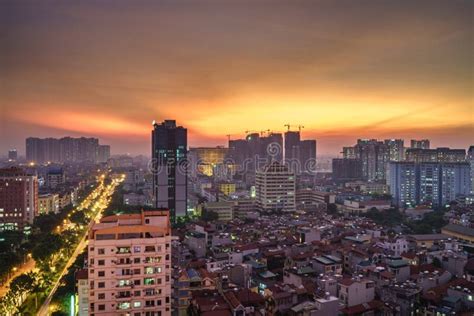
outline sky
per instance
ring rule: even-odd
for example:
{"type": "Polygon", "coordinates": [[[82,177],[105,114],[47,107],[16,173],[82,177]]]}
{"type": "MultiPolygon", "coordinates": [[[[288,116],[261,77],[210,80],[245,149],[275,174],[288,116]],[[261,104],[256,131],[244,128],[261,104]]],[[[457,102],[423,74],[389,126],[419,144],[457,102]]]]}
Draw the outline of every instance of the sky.
{"type": "Polygon", "coordinates": [[[430,138],[433,146],[468,147],[474,140],[473,75],[473,1],[359,0],[210,0],[124,1],[120,0],[70,1],[2,0],[0,4],[0,155],[13,147],[24,153],[24,139],[28,137],[97,136],[101,143],[112,144],[112,153],[149,154],[152,122],[171,118],[188,128],[189,146],[226,145],[228,133],[231,138],[243,138],[246,131],[286,131],[286,123],[296,130],[302,124],[302,138],[317,138],[319,155],[337,155],[343,146],[353,145],[358,138],[406,138],[430,138]]]}

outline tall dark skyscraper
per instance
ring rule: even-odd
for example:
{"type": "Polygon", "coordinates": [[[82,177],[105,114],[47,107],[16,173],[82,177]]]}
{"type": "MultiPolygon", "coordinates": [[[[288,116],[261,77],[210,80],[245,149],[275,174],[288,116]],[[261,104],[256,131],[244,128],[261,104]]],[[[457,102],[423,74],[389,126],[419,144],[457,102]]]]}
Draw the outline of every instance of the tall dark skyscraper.
{"type": "Polygon", "coordinates": [[[175,222],[178,216],[185,216],[187,212],[187,167],[186,163],[187,153],[187,129],[181,126],[176,126],[176,120],[166,120],[161,123],[153,123],[152,140],[153,176],[153,181],[154,203],[157,208],[166,208],[170,210],[171,221],[175,222]]]}
{"type": "Polygon", "coordinates": [[[299,131],[288,131],[284,133],[285,137],[285,159],[287,160],[296,159],[299,155],[300,133],[299,131]]]}

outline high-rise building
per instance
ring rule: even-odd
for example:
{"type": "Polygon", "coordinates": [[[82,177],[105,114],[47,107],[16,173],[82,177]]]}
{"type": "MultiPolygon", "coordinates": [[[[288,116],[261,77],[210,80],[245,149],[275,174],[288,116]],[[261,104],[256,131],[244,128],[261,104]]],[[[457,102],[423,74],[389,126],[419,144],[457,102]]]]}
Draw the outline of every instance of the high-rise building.
{"type": "Polygon", "coordinates": [[[405,153],[404,146],[404,140],[402,139],[388,139],[383,142],[388,146],[389,154],[389,161],[400,161],[404,160],[405,153]]]}
{"type": "Polygon", "coordinates": [[[332,160],[332,176],[333,180],[338,182],[342,181],[363,180],[362,167],[362,163],[359,159],[341,158],[337,158],[332,160]]]}
{"type": "Polygon", "coordinates": [[[99,145],[98,148],[98,153],[97,162],[100,163],[106,163],[110,157],[110,145],[99,145]]]}
{"type": "Polygon", "coordinates": [[[256,171],[256,179],[255,183],[256,191],[256,204],[258,209],[264,212],[279,211],[295,211],[296,204],[295,197],[296,185],[295,174],[286,166],[274,160],[273,162],[262,168],[256,171]]]}
{"type": "Polygon", "coordinates": [[[15,149],[10,149],[8,152],[8,160],[12,161],[16,161],[18,158],[17,150],[15,149]]]}
{"type": "Polygon", "coordinates": [[[316,153],[316,140],[303,140],[300,142],[299,159],[299,160],[301,164],[301,172],[306,173],[314,173],[315,171],[316,153]]]}
{"type": "Polygon", "coordinates": [[[283,138],[281,133],[270,133],[266,136],[260,137],[260,141],[261,145],[260,154],[266,158],[267,162],[274,160],[281,162],[283,161],[283,138]]]}
{"type": "Polygon", "coordinates": [[[417,185],[418,181],[416,164],[407,162],[391,162],[389,165],[389,181],[390,191],[394,204],[400,207],[407,206],[415,206],[418,202],[418,194],[417,185]]]}
{"type": "Polygon", "coordinates": [[[75,162],[79,163],[86,162],[97,163],[99,156],[99,142],[97,138],[89,138],[83,137],[79,138],[65,137],[60,139],[52,138],[37,138],[31,137],[26,139],[26,158],[28,162],[45,163],[49,162],[52,163],[75,162]]]}
{"type": "Polygon", "coordinates": [[[355,147],[347,146],[348,147],[343,147],[343,158],[348,159],[357,159],[355,149],[355,147]]]}
{"type": "Polygon", "coordinates": [[[100,222],[93,225],[89,233],[88,270],[89,298],[89,315],[171,315],[171,232],[169,212],[156,210],[155,211],[143,211],[139,214],[116,215],[102,218],[100,222]]]}
{"type": "Polygon", "coordinates": [[[30,175],[20,168],[9,168],[7,169],[0,169],[0,231],[7,230],[23,230],[27,226],[33,223],[34,218],[38,213],[38,178],[34,175],[30,175]]]}
{"type": "Polygon", "coordinates": [[[300,132],[298,131],[288,131],[284,133],[285,137],[285,160],[288,161],[295,159],[298,159],[299,155],[299,147],[301,139],[300,138],[300,132]]]}
{"type": "Polygon", "coordinates": [[[288,130],[290,131],[285,132],[285,162],[290,166],[290,170],[294,171],[296,174],[307,173],[312,173],[315,171],[316,151],[316,140],[301,140],[300,131],[292,131],[288,130]]]}
{"type": "Polygon", "coordinates": [[[394,204],[401,207],[419,205],[417,204],[432,205],[438,207],[448,204],[459,196],[464,196],[469,194],[471,187],[470,166],[467,162],[461,163],[441,163],[425,162],[421,163],[411,162],[390,162],[390,180],[389,178],[390,189],[394,204]]]}
{"type": "Polygon", "coordinates": [[[410,146],[411,148],[424,149],[430,149],[430,140],[426,139],[422,139],[424,140],[411,140],[410,146]]]}
{"type": "Polygon", "coordinates": [[[417,162],[466,162],[466,150],[464,149],[437,148],[435,149],[418,149],[410,148],[406,150],[406,161],[417,162]]]}
{"type": "Polygon", "coordinates": [[[474,146],[470,146],[469,150],[468,151],[468,161],[470,164],[470,169],[471,183],[472,181],[471,188],[471,194],[474,194],[474,146]]]}
{"type": "Polygon", "coordinates": [[[157,208],[164,208],[169,209],[172,221],[175,222],[178,216],[185,216],[187,212],[187,129],[181,126],[177,126],[175,120],[166,120],[160,124],[153,122],[152,140],[153,188],[154,203],[157,208]]]}
{"type": "MultiPolygon", "coordinates": [[[[386,177],[387,164],[390,157],[390,148],[386,143],[373,139],[359,139],[354,147],[353,146],[354,157],[362,162],[362,170],[364,178],[370,181],[379,180],[384,180],[386,177]]],[[[352,154],[350,150],[346,147],[344,150],[344,158],[351,158],[352,154]]]]}
{"type": "MultiPolygon", "coordinates": [[[[228,153],[229,149],[228,148],[217,146],[219,147],[197,147],[189,149],[188,158],[191,164],[189,167],[192,167],[190,171],[193,177],[197,176],[198,174],[202,174],[208,176],[213,176],[214,173],[217,166],[226,164],[226,160],[228,153]]],[[[229,165],[234,165],[230,162],[228,162],[229,165]]]]}
{"type": "Polygon", "coordinates": [[[255,175],[255,170],[262,166],[267,164],[272,161],[277,161],[281,162],[283,159],[283,136],[279,133],[270,133],[266,136],[261,135],[258,133],[248,133],[245,139],[241,139],[229,140],[229,149],[228,158],[237,165],[241,166],[240,170],[244,173],[247,174],[255,175]]]}

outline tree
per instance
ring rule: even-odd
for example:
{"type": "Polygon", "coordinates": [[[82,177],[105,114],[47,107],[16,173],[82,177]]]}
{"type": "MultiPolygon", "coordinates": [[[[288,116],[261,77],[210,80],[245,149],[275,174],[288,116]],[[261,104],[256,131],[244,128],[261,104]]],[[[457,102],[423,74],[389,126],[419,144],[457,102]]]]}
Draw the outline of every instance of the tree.
{"type": "Polygon", "coordinates": [[[32,256],[34,260],[41,265],[42,265],[45,271],[49,270],[53,263],[55,258],[55,254],[60,251],[63,245],[63,241],[59,235],[53,233],[49,233],[42,236],[41,238],[35,246],[32,251],[32,256]]]}
{"type": "Polygon", "coordinates": [[[51,214],[42,214],[36,217],[34,221],[34,226],[40,230],[40,231],[45,233],[53,231],[60,223],[60,218],[57,214],[53,214],[49,213],[51,214]]]}
{"type": "Polygon", "coordinates": [[[87,220],[84,211],[76,211],[70,215],[70,221],[75,224],[78,225],[83,225],[87,224],[87,220]]]}
{"type": "Polygon", "coordinates": [[[203,208],[201,216],[201,219],[207,222],[210,222],[218,220],[218,215],[216,212],[207,210],[208,209],[203,208]]]}

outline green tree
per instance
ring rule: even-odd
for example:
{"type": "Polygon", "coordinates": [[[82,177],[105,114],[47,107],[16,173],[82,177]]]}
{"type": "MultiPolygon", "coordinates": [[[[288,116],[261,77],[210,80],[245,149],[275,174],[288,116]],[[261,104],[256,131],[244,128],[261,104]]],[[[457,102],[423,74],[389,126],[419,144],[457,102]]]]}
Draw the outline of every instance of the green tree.
{"type": "Polygon", "coordinates": [[[203,208],[201,216],[201,219],[206,222],[210,222],[218,220],[218,215],[216,212],[207,210],[208,209],[203,208]]]}

